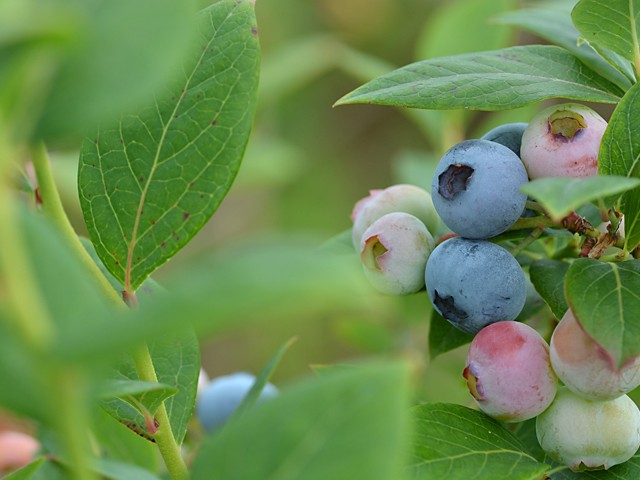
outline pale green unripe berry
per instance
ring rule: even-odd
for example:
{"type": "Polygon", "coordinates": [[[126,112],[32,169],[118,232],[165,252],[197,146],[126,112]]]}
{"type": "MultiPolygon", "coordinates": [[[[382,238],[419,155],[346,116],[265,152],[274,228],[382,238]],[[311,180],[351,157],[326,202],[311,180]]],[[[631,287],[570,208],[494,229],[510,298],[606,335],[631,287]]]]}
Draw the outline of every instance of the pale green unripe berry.
{"type": "Polygon", "coordinates": [[[353,221],[352,235],[353,245],[358,249],[365,230],[381,217],[389,213],[402,212],[410,214],[422,221],[430,232],[436,232],[440,221],[432,202],[431,195],[426,191],[416,186],[404,184],[398,184],[382,190],[371,190],[369,196],[358,201],[353,210],[351,217],[353,221]]]}
{"type": "Polygon", "coordinates": [[[640,356],[633,358],[618,369],[611,354],[586,333],[571,311],[567,310],[554,332],[551,341],[550,356],[552,365],[556,373],[569,389],[582,397],[595,400],[604,400],[616,398],[631,391],[640,385],[640,356]]]}
{"type": "Polygon", "coordinates": [[[385,214],[373,223],[363,234],[360,245],[360,256],[366,277],[375,288],[384,293],[392,295],[404,295],[417,292],[425,286],[424,274],[428,257],[434,247],[434,240],[427,228],[419,219],[412,215],[400,212],[385,214]]]}
{"type": "Polygon", "coordinates": [[[640,447],[640,410],[628,396],[624,395],[613,400],[601,401],[588,400],[576,395],[566,387],[562,387],[558,391],[555,399],[549,408],[537,417],[536,424],[537,437],[541,447],[553,459],[567,465],[574,471],[587,469],[606,468],[622,463],[630,459],[640,447]]]}

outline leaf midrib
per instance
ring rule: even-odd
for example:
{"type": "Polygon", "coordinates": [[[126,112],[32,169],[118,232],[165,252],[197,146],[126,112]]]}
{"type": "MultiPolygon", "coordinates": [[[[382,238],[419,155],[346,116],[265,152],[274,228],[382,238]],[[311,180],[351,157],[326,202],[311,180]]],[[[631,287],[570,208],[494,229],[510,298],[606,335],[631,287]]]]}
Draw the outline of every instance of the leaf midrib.
{"type": "MultiPolygon", "coordinates": [[[[425,77],[424,79],[407,82],[397,83],[391,86],[383,88],[379,88],[368,92],[366,90],[359,94],[352,97],[346,97],[345,100],[351,100],[355,99],[360,95],[365,95],[373,93],[382,94],[400,87],[407,88],[412,88],[420,86],[426,81],[435,80],[441,80],[446,83],[452,78],[458,78],[462,84],[468,78],[488,77],[490,76],[494,78],[501,77],[508,77],[512,79],[519,76],[524,81],[529,81],[536,78],[540,83],[552,81],[555,83],[560,83],[578,87],[609,96],[612,98],[621,98],[616,95],[605,90],[584,84],[556,78],[551,76],[547,77],[539,75],[502,72],[494,72],[492,73],[454,73],[450,75],[434,77],[425,77]]],[[[410,73],[418,74],[418,72],[412,72],[410,73]]]]}
{"type": "MultiPolygon", "coordinates": [[[[145,201],[148,190],[159,162],[160,155],[168,131],[183,100],[186,95],[192,80],[197,71],[216,36],[212,35],[206,46],[202,51],[188,78],[172,112],[167,123],[163,125],[161,136],[157,146],[152,166],[144,184],[134,220],[134,226],[132,230],[131,240],[127,245],[127,257],[125,271],[125,291],[129,293],[133,293],[131,289],[131,277],[133,254],[136,244],[140,220],[145,201]]],[[[161,123],[162,123],[160,112],[158,112],[161,123]]],[[[224,21],[220,26],[224,25],[224,21]]],[[[230,14],[227,19],[231,16],[230,14]]]]}

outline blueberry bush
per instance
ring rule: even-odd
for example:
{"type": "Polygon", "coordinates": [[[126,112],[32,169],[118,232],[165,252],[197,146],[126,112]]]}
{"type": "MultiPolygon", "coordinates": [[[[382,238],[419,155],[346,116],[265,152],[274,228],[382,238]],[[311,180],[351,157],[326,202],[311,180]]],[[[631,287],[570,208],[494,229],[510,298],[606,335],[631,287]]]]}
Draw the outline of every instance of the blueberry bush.
{"type": "MultiPolygon", "coordinates": [[[[404,479],[632,479],[640,477],[640,411],[636,405],[640,373],[640,186],[637,81],[640,70],[639,26],[636,0],[551,1],[520,10],[510,1],[465,0],[441,9],[426,30],[421,60],[398,69],[328,38],[312,38],[263,68],[255,1],[4,0],[0,5],[0,409],[28,425],[29,435],[0,436],[0,472],[7,480],[404,479]],[[260,73],[265,103],[277,95],[273,64],[294,84],[303,83],[310,73],[291,66],[303,58],[317,58],[319,70],[328,45],[335,65],[364,84],[337,100],[335,112],[368,108],[350,104],[396,106],[424,134],[430,153],[409,156],[398,184],[378,186],[353,206],[352,228],[322,242],[293,235],[268,235],[199,253],[162,282],[156,280],[164,265],[204,232],[237,178],[250,137],[261,136],[272,117],[257,119],[260,73]],[[201,342],[247,329],[263,335],[284,322],[303,323],[312,316],[337,317],[346,313],[366,320],[351,324],[350,336],[373,347],[377,358],[313,365],[313,374],[288,386],[271,383],[296,338],[284,337],[256,375],[239,371],[209,381],[201,367],[201,342]],[[400,320],[393,334],[370,323],[380,312],[421,313],[420,324],[429,328],[423,357],[431,359],[462,348],[467,358],[450,357],[466,402],[425,402],[425,391],[443,388],[435,381],[425,382],[417,361],[396,345],[412,334],[400,320]],[[50,157],[62,151],[76,152],[77,195],[87,236],[77,235],[50,157]],[[546,41],[545,45],[506,46],[503,26],[517,27],[546,41]],[[447,51],[455,30],[457,51],[447,51]]],[[[281,155],[269,155],[268,143],[257,143],[267,160],[281,155]]],[[[335,191],[322,185],[327,201],[335,191]]]]}

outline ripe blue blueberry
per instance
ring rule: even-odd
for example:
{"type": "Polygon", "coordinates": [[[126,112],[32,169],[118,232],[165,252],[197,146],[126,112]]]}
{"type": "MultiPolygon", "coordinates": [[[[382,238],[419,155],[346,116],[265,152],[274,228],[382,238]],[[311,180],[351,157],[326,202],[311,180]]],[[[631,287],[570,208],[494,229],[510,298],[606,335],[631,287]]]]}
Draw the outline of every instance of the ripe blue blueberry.
{"type": "Polygon", "coordinates": [[[460,142],[446,152],[437,166],[432,183],[432,199],[435,207],[443,222],[454,232],[463,237],[478,239],[490,238],[505,231],[518,220],[525,208],[526,196],[519,191],[520,187],[528,181],[527,173],[518,156],[505,146],[491,141],[478,139],[460,142]]]}
{"type": "MultiPolygon", "coordinates": [[[[212,431],[221,427],[229,418],[240,404],[253,385],[256,379],[253,375],[242,372],[216,378],[209,383],[198,399],[196,407],[196,413],[205,431],[212,431]]],[[[279,393],[277,388],[268,382],[264,388],[258,400],[260,402],[275,397],[279,393]]]]}
{"type": "Polygon", "coordinates": [[[520,156],[520,151],[523,134],[529,123],[520,122],[512,123],[504,124],[494,128],[483,135],[481,139],[495,142],[503,145],[513,151],[516,155],[520,156]]]}
{"type": "Polygon", "coordinates": [[[434,249],[429,258],[425,273],[426,288],[432,304],[441,315],[460,330],[474,334],[487,325],[499,321],[514,320],[523,308],[526,298],[526,282],[524,274],[516,259],[505,249],[497,245],[486,241],[473,240],[456,237],[445,241],[434,249]]]}

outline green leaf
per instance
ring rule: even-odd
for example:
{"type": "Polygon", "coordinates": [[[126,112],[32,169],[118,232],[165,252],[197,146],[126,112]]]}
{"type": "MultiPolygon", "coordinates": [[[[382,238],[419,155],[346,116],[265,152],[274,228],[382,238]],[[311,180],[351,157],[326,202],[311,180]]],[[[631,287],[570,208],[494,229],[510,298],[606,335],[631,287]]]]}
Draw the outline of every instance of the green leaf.
{"type": "Polygon", "coordinates": [[[521,186],[520,190],[540,203],[554,220],[559,221],[578,207],[594,201],[616,195],[640,186],[640,178],[629,178],[613,175],[603,175],[581,178],[568,178],[552,177],[533,180],[521,186]]]}
{"type": "Polygon", "coordinates": [[[498,422],[480,412],[456,404],[424,404],[414,408],[414,457],[410,468],[413,479],[434,479],[465,480],[472,478],[490,478],[494,480],[538,480],[549,469],[548,465],[538,462],[534,457],[527,453],[524,444],[498,422]]]}
{"type": "Polygon", "coordinates": [[[636,455],[622,464],[616,465],[606,470],[593,471],[573,472],[567,467],[563,469],[559,466],[550,476],[550,480],[610,480],[631,479],[640,478],[640,455],[636,455]]]}
{"type": "Polygon", "coordinates": [[[149,434],[145,418],[138,405],[142,405],[152,416],[163,401],[171,423],[172,431],[179,445],[184,438],[195,401],[200,364],[199,347],[196,335],[188,329],[179,335],[166,335],[151,342],[149,348],[158,379],[160,384],[139,381],[135,366],[128,357],[119,368],[120,383],[111,382],[110,385],[117,387],[116,394],[121,398],[102,402],[102,407],[113,416],[140,435],[149,434]],[[135,400],[131,400],[132,395],[135,400]]]}
{"type": "Polygon", "coordinates": [[[473,336],[462,331],[454,326],[437,312],[432,309],[429,331],[429,353],[431,360],[439,355],[471,342],[473,340],[473,336]]]}
{"type": "MultiPolygon", "coordinates": [[[[157,300],[159,296],[168,293],[165,289],[153,279],[149,277],[145,280],[136,293],[137,299],[141,308],[143,308],[157,300]]],[[[92,258],[102,273],[106,277],[117,292],[123,291],[124,287],[106,268],[96,252],[95,248],[89,239],[83,237],[79,238],[83,246],[92,258]]]]}
{"type": "Polygon", "coordinates": [[[515,424],[506,425],[507,427],[522,443],[527,448],[527,452],[532,454],[538,461],[543,462],[547,459],[547,455],[541,447],[540,447],[536,432],[536,419],[534,418],[515,424]]]}
{"type": "Polygon", "coordinates": [[[214,4],[202,13],[198,38],[180,79],[175,82],[169,93],[158,98],[157,102],[136,115],[125,115],[117,125],[103,127],[92,139],[86,139],[82,146],[79,170],[80,201],[91,238],[101,259],[109,270],[127,290],[136,290],[148,275],[170,258],[198,232],[216,210],[235,178],[248,139],[256,102],[259,51],[253,4],[250,0],[224,0],[214,4]]]}
{"type": "Polygon", "coordinates": [[[2,477],[3,480],[28,480],[32,478],[35,473],[39,470],[45,460],[43,457],[38,459],[26,466],[21,468],[13,473],[7,475],[2,477]]]}
{"type": "Polygon", "coordinates": [[[32,269],[39,293],[42,297],[56,329],[56,340],[62,339],[80,325],[90,327],[98,322],[98,319],[109,311],[104,298],[95,283],[88,275],[84,267],[57,230],[46,217],[26,210],[21,211],[21,218],[26,248],[32,263],[32,269]]]}
{"type": "Polygon", "coordinates": [[[41,380],[42,359],[33,355],[32,351],[22,344],[21,340],[10,327],[10,322],[6,314],[0,313],[0,385],[6,385],[10,388],[0,388],[0,405],[16,414],[45,422],[50,418],[50,406],[42,394],[43,388],[41,380]]]}
{"type": "Polygon", "coordinates": [[[617,368],[640,353],[640,321],[638,317],[640,310],[640,260],[632,260],[616,263],[608,263],[590,259],[576,259],[568,270],[565,281],[565,290],[568,304],[586,332],[598,342],[612,357],[617,368]]]}
{"type": "MultiPolygon", "coordinates": [[[[602,140],[598,158],[598,170],[601,175],[620,175],[630,177],[635,179],[640,178],[640,138],[637,133],[640,128],[640,84],[636,84],[627,92],[614,111],[612,115],[602,140]]],[[[625,216],[625,248],[632,251],[640,242],[640,189],[634,189],[622,195],[620,208],[625,216]]]]}
{"type": "MultiPolygon", "coordinates": [[[[59,48],[41,60],[50,62],[53,71],[50,89],[35,136],[54,139],[95,129],[100,121],[113,121],[122,111],[148,104],[159,89],[165,87],[178,70],[193,36],[193,1],[149,0],[111,0],[107,2],[74,0],[52,0],[53,5],[76,21],[64,49],[59,48]]],[[[40,9],[41,4],[31,5],[32,13],[40,9]]]]}
{"type": "Polygon", "coordinates": [[[233,414],[233,418],[244,414],[252,408],[258,400],[265,386],[269,381],[272,375],[286,352],[289,348],[297,339],[297,337],[293,337],[283,344],[267,364],[256,379],[253,385],[233,414]]]}
{"type": "Polygon", "coordinates": [[[564,281],[569,265],[568,263],[555,260],[545,259],[534,261],[529,268],[529,273],[531,281],[540,295],[549,306],[552,312],[557,319],[562,319],[568,308],[565,298],[564,289],[564,281]]]}
{"type": "Polygon", "coordinates": [[[608,103],[616,103],[623,93],[618,87],[587,68],[567,51],[559,47],[530,45],[477,53],[459,55],[423,61],[406,66],[365,84],[337,101],[336,105],[363,103],[433,109],[467,108],[474,110],[500,110],[519,107],[547,99],[557,98],[608,103]]]}
{"type": "Polygon", "coordinates": [[[570,9],[565,8],[565,4],[557,4],[553,3],[543,8],[533,8],[504,13],[494,18],[495,23],[516,26],[564,48],[573,54],[588,67],[624,90],[632,87],[629,79],[606,61],[586,42],[580,42],[580,34],[574,26],[571,19],[570,9]]]}
{"type": "Polygon", "coordinates": [[[640,60],[640,53],[638,49],[638,31],[640,26],[638,19],[640,12],[640,5],[634,0],[582,0],[577,3],[572,12],[571,17],[575,26],[589,43],[606,48],[620,55],[634,64],[640,60]]]}
{"type": "Polygon", "coordinates": [[[286,479],[307,480],[348,479],[385,480],[398,478],[404,455],[407,430],[408,372],[402,364],[392,363],[338,371],[300,384],[285,391],[278,397],[262,404],[207,440],[202,446],[193,464],[192,480],[210,480],[212,471],[225,480],[282,480],[286,479]],[[251,452],[251,459],[247,462],[247,452],[251,452]]]}
{"type": "Polygon", "coordinates": [[[116,397],[124,400],[131,404],[135,407],[137,402],[144,405],[152,405],[148,410],[153,414],[164,400],[169,397],[176,394],[177,390],[172,386],[160,383],[128,379],[127,378],[109,380],[103,384],[99,395],[104,398],[109,398],[116,397]]]}

